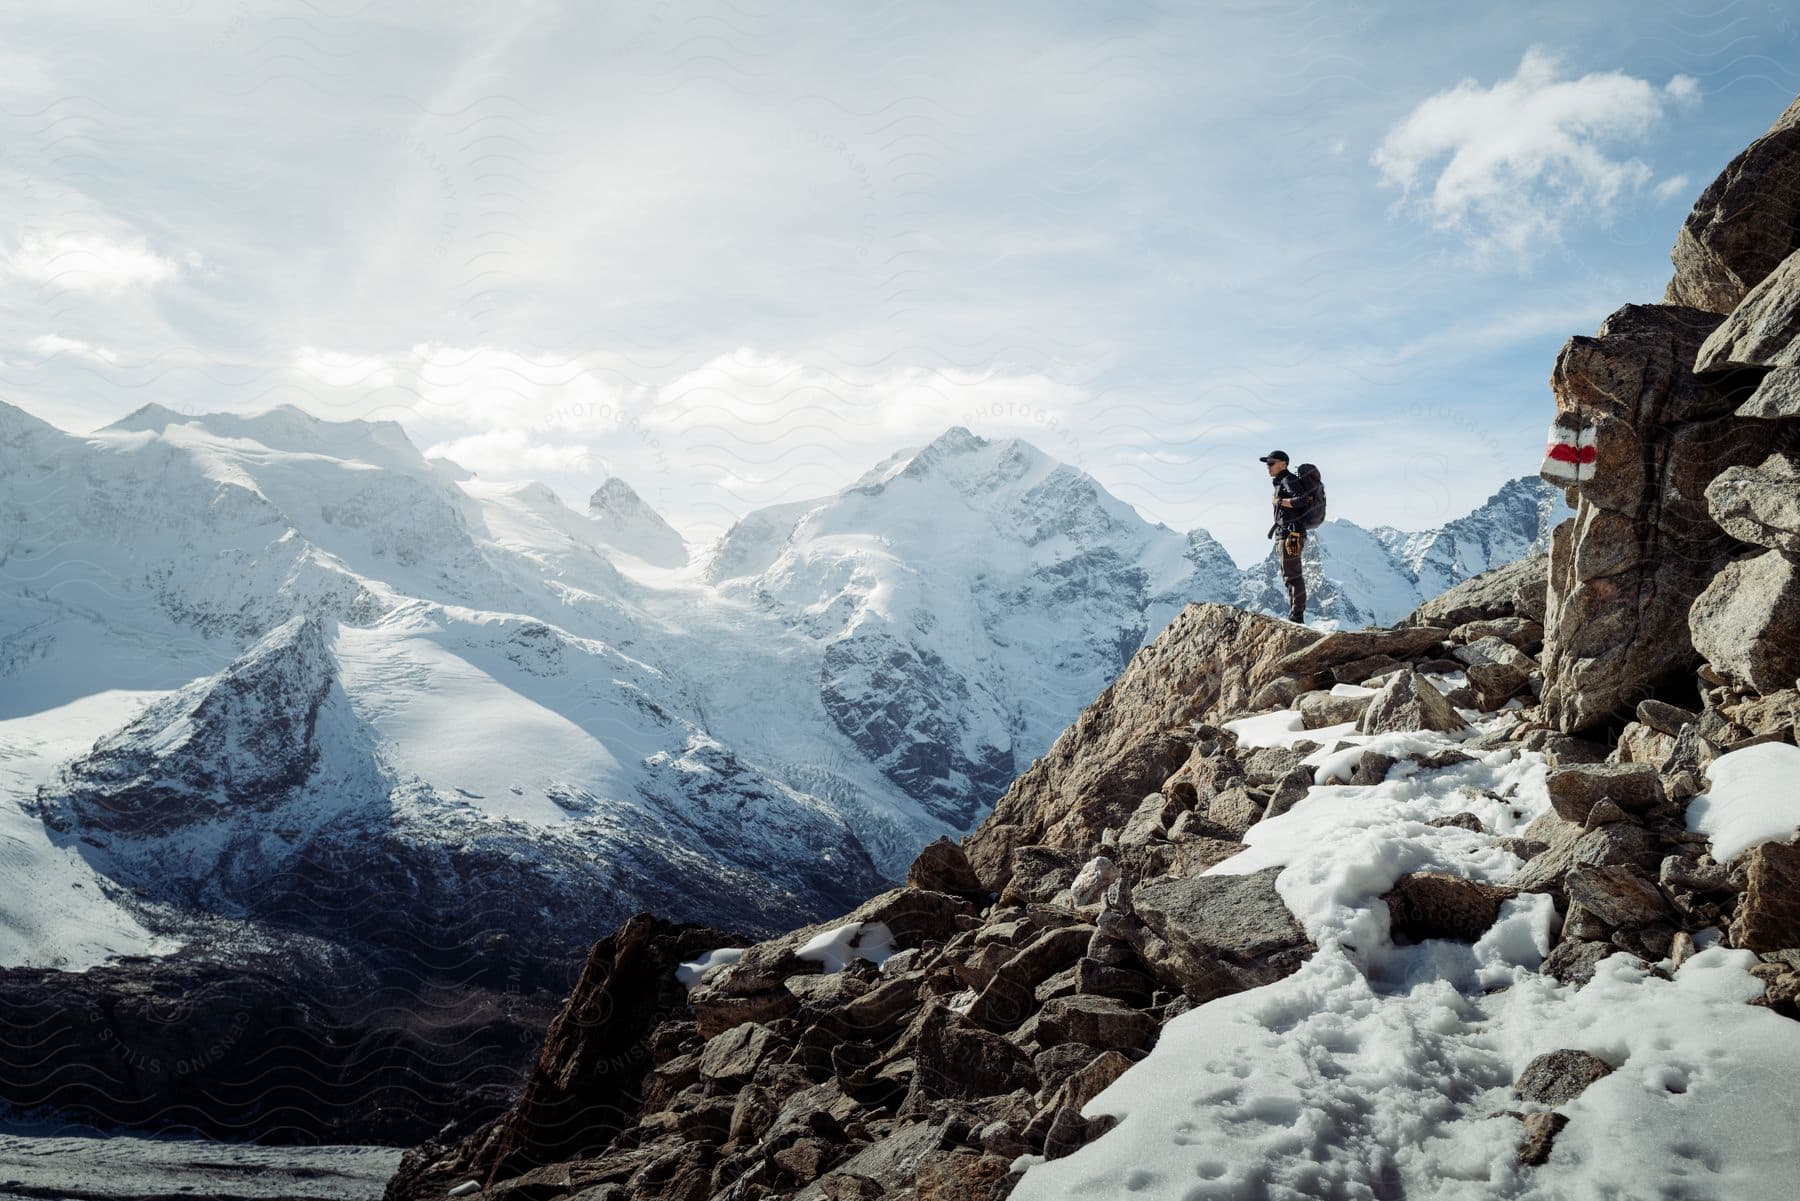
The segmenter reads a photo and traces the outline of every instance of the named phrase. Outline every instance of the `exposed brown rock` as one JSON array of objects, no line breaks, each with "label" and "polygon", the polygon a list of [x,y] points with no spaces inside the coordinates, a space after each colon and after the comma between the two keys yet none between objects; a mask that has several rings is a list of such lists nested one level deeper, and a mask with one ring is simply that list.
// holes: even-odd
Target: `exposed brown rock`
[{"label": "exposed brown rock", "polygon": [[[1574,338],[1562,349],[1552,376],[1557,427],[1592,440],[1598,458],[1574,486],[1576,514],[1553,532],[1545,620],[1543,704],[1551,724],[1568,733],[1611,721],[1624,707],[1700,662],[1687,632],[1686,610],[1718,569],[1740,546],[1707,516],[1704,489],[1722,469],[1767,457],[1768,433],[1731,415],[1747,385],[1732,375],[1697,379],[1691,368],[1699,346],[1719,323],[1719,316],[1692,308],[1629,305],[1608,317],[1594,338]],[[1545,478],[1569,484],[1565,466],[1546,459]]]},{"label": "exposed brown rock", "polygon": [[1765,952],[1800,946],[1800,844],[1768,841],[1744,853],[1745,888],[1731,930],[1732,945]]},{"label": "exposed brown rock", "polygon": [[1300,696],[1295,705],[1301,715],[1303,728],[1317,729],[1360,720],[1374,698],[1370,695],[1356,696],[1337,695],[1328,691],[1313,691]]},{"label": "exposed brown rock", "polygon": [[1515,890],[1441,872],[1415,872],[1398,878],[1393,889],[1382,897],[1389,910],[1392,933],[1414,942],[1430,939],[1449,939],[1471,943],[1479,939],[1498,918],[1502,903],[1515,894]]},{"label": "exposed brown rock", "polygon": [[900,1112],[907,1114],[924,1112],[926,1101],[937,1098],[977,1098],[995,1096],[1021,1087],[1036,1089],[1038,1082],[1029,1057],[1014,1043],[979,1026],[941,1004],[929,1002],[913,1047],[915,1070],[912,1089]]},{"label": "exposed brown rock", "polygon": [[[1471,622],[1520,615],[1541,622],[1543,615],[1541,602],[1534,611],[1529,611],[1531,595],[1541,596],[1548,568],[1547,557],[1540,554],[1487,570],[1458,584],[1439,596],[1425,602],[1403,621],[1404,626],[1422,625],[1453,629]],[[1522,591],[1527,597],[1527,610],[1519,607],[1518,596]]]},{"label": "exposed brown rock", "polygon": [[1151,882],[1135,890],[1134,909],[1158,942],[1146,942],[1139,948],[1158,976],[1198,1001],[1268,983],[1294,972],[1314,948],[1274,888],[1278,868],[1247,875],[1206,877]]},{"label": "exposed brown rock", "polygon": [[1553,1148],[1555,1137],[1568,1122],[1566,1115],[1554,1112],[1535,1112],[1530,1114],[1521,1115],[1523,1134],[1517,1153],[1517,1161],[1524,1166],[1538,1166],[1547,1162]]},{"label": "exposed brown rock", "polygon": [[602,1148],[618,1130],[631,1122],[650,1063],[646,1053],[650,1034],[658,1022],[683,1012],[687,998],[674,973],[680,963],[722,946],[741,945],[740,938],[705,927],[670,924],[642,914],[595,944],[565,1007],[550,1025],[530,1078],[515,1105],[500,1118],[447,1149],[428,1143],[405,1159],[387,1193],[391,1201],[436,1195],[470,1177],[491,1182]]},{"label": "exposed brown rock", "polygon": [[1542,973],[1553,977],[1563,983],[1579,987],[1591,981],[1596,966],[1600,960],[1616,952],[1618,948],[1607,942],[1566,938],[1552,950],[1541,968]]},{"label": "exposed brown rock", "polygon": [[1596,803],[1606,798],[1623,810],[1632,813],[1644,812],[1663,802],[1665,795],[1661,779],[1656,768],[1644,763],[1625,763],[1616,765],[1598,764],[1562,768],[1548,773],[1547,786],[1552,805],[1560,816],[1571,822],[1585,823]]},{"label": "exposed brown rock", "polygon": [[1281,673],[1274,664],[1285,655],[1318,639],[1319,635],[1300,626],[1219,604],[1189,605],[1157,639],[1137,653],[1125,670],[1007,791],[984,826],[963,840],[966,852],[986,884],[998,888],[1011,874],[1011,849],[1034,843],[1068,848],[1084,856],[1098,841],[1103,828],[1119,827],[1147,794],[1157,791],[1192,753],[1191,726],[1244,709],[1250,696]]},{"label": "exposed brown rock", "polygon": [[1577,902],[1596,916],[1609,927],[1630,929],[1665,920],[1671,916],[1668,905],[1655,884],[1630,866],[1619,865],[1599,868],[1577,868],[1564,875],[1564,886],[1572,902]]},{"label": "exposed brown rock", "polygon": [[1374,698],[1358,723],[1358,732],[1366,734],[1403,731],[1457,732],[1468,729],[1468,725],[1436,688],[1415,671],[1408,670],[1394,677]]},{"label": "exposed brown rock", "polygon": [[986,896],[980,880],[969,863],[960,845],[945,837],[939,837],[922,850],[908,870],[907,886],[936,892],[967,896]]},{"label": "exposed brown rock", "polygon": [[1303,674],[1330,670],[1338,666],[1378,655],[1404,659],[1429,650],[1447,637],[1449,631],[1442,627],[1405,626],[1389,629],[1374,628],[1365,630],[1332,632],[1303,648],[1287,655],[1277,663],[1277,670],[1287,674]]},{"label": "exposed brown rock", "polygon": [[1676,270],[1664,294],[1667,303],[1692,305],[1721,314],[1730,312],[1800,244],[1800,144],[1800,101],[1796,101],[1776,119],[1768,131],[1735,157],[1697,199],[1679,234],[1670,255]]},{"label": "exposed brown rock", "polygon": [[1494,635],[1488,635],[1452,650],[1452,656],[1464,665],[1467,678],[1482,697],[1482,708],[1496,708],[1524,689],[1535,662],[1509,643]]}]

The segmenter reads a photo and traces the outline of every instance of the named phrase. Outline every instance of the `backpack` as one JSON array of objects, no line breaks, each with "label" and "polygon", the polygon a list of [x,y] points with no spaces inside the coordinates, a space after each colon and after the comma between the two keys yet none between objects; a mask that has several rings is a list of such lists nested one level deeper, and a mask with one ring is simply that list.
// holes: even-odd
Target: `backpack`
[{"label": "backpack", "polygon": [[1316,528],[1325,521],[1327,504],[1326,493],[1319,470],[1316,466],[1310,463],[1301,463],[1295,473],[1301,481],[1307,485],[1308,493],[1312,501],[1301,521],[1302,528],[1309,530]]}]

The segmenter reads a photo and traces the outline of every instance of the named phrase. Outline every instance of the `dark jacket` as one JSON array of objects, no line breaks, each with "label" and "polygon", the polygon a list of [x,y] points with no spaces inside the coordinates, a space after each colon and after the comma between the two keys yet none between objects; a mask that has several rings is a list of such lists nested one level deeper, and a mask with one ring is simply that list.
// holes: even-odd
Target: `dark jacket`
[{"label": "dark jacket", "polygon": [[[1313,495],[1309,486],[1290,470],[1284,470],[1272,478],[1274,488],[1272,502],[1274,521],[1268,536],[1272,538],[1291,531],[1302,529],[1305,516],[1313,502]],[[1291,508],[1283,508],[1279,502],[1284,499],[1290,499],[1294,502]]]}]

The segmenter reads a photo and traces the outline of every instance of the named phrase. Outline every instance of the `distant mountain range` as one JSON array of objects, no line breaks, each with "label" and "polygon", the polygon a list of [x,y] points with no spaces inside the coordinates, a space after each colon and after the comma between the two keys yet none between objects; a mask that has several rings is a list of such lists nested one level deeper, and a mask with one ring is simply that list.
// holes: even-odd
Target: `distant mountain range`
[{"label": "distant mountain range", "polygon": [[[639,909],[758,933],[844,910],[899,874],[924,841],[970,828],[1010,782],[1188,600],[1223,600],[1275,612],[1286,606],[1272,561],[1242,571],[1212,536],[1150,523],[1088,476],[1018,440],[984,440],[961,428],[885,460],[835,495],[750,512],[710,548],[693,548],[621,479],[605,480],[581,511],[538,484],[491,484],[444,460],[426,460],[394,423],[325,422],[292,408],[193,417],[150,406],[91,436],[75,436],[0,404],[0,762],[0,860],[20,886],[0,898],[0,963],[85,965],[119,953],[163,951],[209,923],[315,939],[412,940],[452,958],[475,939],[502,936],[517,953],[568,952]],[[1466,576],[1538,549],[1563,511],[1558,494],[1534,478],[1510,482],[1481,509],[1438,530],[1411,534],[1329,521],[1307,550],[1317,615],[1349,626],[1393,619]]]}]

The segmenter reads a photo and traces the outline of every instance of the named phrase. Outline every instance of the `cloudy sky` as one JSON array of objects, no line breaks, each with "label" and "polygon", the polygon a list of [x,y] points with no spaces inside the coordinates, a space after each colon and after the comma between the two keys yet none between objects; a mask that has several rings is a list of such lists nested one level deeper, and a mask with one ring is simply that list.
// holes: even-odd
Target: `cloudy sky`
[{"label": "cloudy sky", "polygon": [[606,475],[621,475],[695,539],[709,538],[750,508],[839,488],[880,457],[960,423],[986,436],[1020,436],[1091,473],[1155,521],[1213,530],[1243,562],[1264,552],[1260,453],[1278,445],[1326,469],[1335,515],[1417,529],[1454,517],[1539,461],[1554,351],[1624,302],[1660,300],[1674,232],[1700,189],[1800,91],[1795,21],[1775,4],[1187,4],[684,3],[99,0],[0,9],[0,398],[74,431],[91,430],[151,401],[188,413],[294,404],[325,418],[397,418],[419,445],[493,479],[541,478],[577,506]]}]

